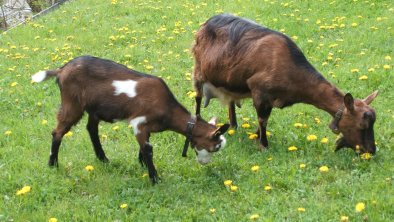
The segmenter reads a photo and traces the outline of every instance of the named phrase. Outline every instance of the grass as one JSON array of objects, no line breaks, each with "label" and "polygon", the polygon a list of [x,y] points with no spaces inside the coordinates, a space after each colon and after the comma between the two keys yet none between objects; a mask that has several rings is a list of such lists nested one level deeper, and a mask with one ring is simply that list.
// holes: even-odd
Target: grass
[{"label": "grass", "polygon": [[[61,221],[248,221],[253,219],[259,221],[341,221],[341,217],[348,217],[349,221],[392,221],[394,217],[394,188],[393,145],[394,95],[393,86],[394,4],[390,1],[239,1],[167,1],[113,0],[99,1],[70,1],[53,12],[0,35],[0,221],[48,221],[51,217]],[[256,127],[256,114],[249,99],[244,102],[242,109],[237,109],[239,124],[248,123],[251,127],[237,129],[234,135],[227,135],[228,147],[214,156],[212,164],[200,167],[191,151],[186,159],[181,157],[184,137],[172,132],[154,134],[151,141],[154,147],[154,161],[162,182],[155,186],[151,185],[145,168],[140,167],[137,159],[138,145],[126,123],[101,124],[100,135],[110,163],[104,164],[96,160],[85,126],[86,117],[72,131],[72,135],[64,138],[59,157],[60,165],[57,170],[47,167],[52,130],[56,125],[55,115],[60,101],[59,90],[52,80],[38,85],[30,82],[31,75],[40,70],[58,67],[73,57],[86,54],[112,59],[140,71],[162,77],[182,104],[193,113],[195,100],[187,95],[192,91],[190,76],[192,72],[193,60],[189,51],[193,41],[193,32],[209,17],[220,12],[228,12],[249,18],[273,29],[279,30],[292,37],[312,63],[324,76],[345,92],[351,92],[356,98],[363,98],[378,88],[380,93],[373,105],[378,115],[374,133],[380,151],[370,160],[362,160],[351,149],[334,153],[336,135],[332,134],[327,126],[331,119],[327,113],[310,106],[299,104],[287,109],[273,111],[268,128],[271,133],[269,151],[259,153],[257,142],[248,138],[248,132],[254,132]],[[219,116],[221,122],[227,121],[225,108],[216,101],[202,111],[203,117]],[[230,179],[238,188],[235,192],[223,184]],[[31,190],[21,195],[15,194],[25,186],[30,186]],[[355,211],[357,203],[365,203],[365,209],[360,212]],[[317,141],[307,141],[307,135],[317,135]],[[319,171],[320,166],[327,166],[329,170],[326,174]],[[304,123],[307,127],[295,128],[295,123]],[[289,146],[296,146],[298,151],[288,152]],[[91,172],[84,169],[87,165],[95,167]],[[319,141],[325,137],[329,139],[325,145]],[[257,173],[250,170],[254,166],[259,166]]]}]

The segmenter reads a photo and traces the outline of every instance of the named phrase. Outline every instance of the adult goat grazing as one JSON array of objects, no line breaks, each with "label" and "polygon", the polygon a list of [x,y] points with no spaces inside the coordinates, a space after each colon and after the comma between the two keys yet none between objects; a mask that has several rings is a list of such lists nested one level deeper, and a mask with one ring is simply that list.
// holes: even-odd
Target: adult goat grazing
[{"label": "adult goat grazing", "polygon": [[208,163],[212,153],[218,151],[226,143],[223,135],[230,125],[226,124],[218,128],[213,124],[208,123],[199,117],[195,118],[178,102],[163,80],[157,77],[137,72],[112,61],[89,56],[81,56],[70,61],[62,67],[51,71],[41,71],[32,76],[33,81],[40,82],[50,77],[56,77],[61,92],[61,106],[57,115],[58,124],[52,133],[52,143],[49,161],[50,166],[58,165],[58,153],[62,138],[82,117],[85,111],[89,113],[87,127],[97,158],[103,161],[108,161],[100,142],[98,134],[98,126],[100,121],[111,122],[118,120],[126,120],[132,127],[140,147],[139,158],[140,164],[148,166],[149,176],[154,184],[159,180],[153,161],[153,148],[149,141],[151,132],[160,132],[166,130],[171,130],[187,136],[196,152],[198,161],[202,164]]},{"label": "adult goat grazing", "polygon": [[345,95],[329,82],[310,64],[296,44],[287,36],[279,32],[271,30],[252,21],[242,18],[227,14],[221,14],[212,17],[201,26],[197,33],[193,51],[195,62],[193,81],[193,85],[197,93],[196,100],[196,114],[200,115],[202,97],[206,97],[205,107],[209,104],[209,100],[214,97],[218,97],[222,102],[229,105],[229,113],[230,123],[233,127],[237,126],[235,110],[235,106],[242,99],[251,97],[258,116],[259,128],[258,132],[260,145],[263,150],[268,147],[266,132],[267,122],[273,107],[283,108],[296,103],[303,103],[310,104],[329,113],[334,118],[329,126],[334,133],[342,133],[343,137],[338,140],[336,150],[345,147],[349,147],[362,153],[367,152],[374,154],[376,150],[373,128],[376,117],[375,111],[369,105],[377,95],[377,90],[363,100],[355,99],[349,93]]}]

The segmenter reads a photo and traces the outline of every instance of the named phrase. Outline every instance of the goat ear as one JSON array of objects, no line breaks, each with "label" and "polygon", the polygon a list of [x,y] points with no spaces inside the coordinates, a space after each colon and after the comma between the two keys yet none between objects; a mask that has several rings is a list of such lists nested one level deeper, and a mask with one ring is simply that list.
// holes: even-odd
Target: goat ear
[{"label": "goat ear", "polygon": [[349,111],[353,112],[354,110],[354,100],[353,96],[349,93],[347,93],[344,98],[344,102],[345,106]]},{"label": "goat ear", "polygon": [[375,91],[364,99],[362,100],[368,105],[375,99],[378,94],[378,90]]},{"label": "goat ear", "polygon": [[210,124],[216,126],[217,122],[217,117],[213,117],[207,122]]},{"label": "goat ear", "polygon": [[212,135],[212,138],[216,137],[220,137],[219,136],[224,134],[229,129],[230,125],[226,123],[226,124],[223,125],[215,130]]}]

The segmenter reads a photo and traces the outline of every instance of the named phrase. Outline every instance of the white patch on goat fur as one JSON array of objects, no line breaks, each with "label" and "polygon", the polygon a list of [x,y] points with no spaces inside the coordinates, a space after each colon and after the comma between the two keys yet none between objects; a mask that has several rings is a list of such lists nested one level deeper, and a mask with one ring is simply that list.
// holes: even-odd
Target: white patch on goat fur
[{"label": "white patch on goat fur", "polygon": [[199,150],[196,149],[197,154],[197,158],[198,162],[202,165],[208,164],[211,160],[211,156],[213,155],[206,150],[205,149]]},{"label": "white patch on goat fur", "polygon": [[141,124],[145,123],[146,121],[146,117],[144,116],[140,116],[142,117],[137,117],[130,120],[130,124],[133,128],[135,136],[136,135],[140,133],[138,126]]},{"label": "white patch on goat fur", "polygon": [[220,146],[221,149],[225,147],[226,143],[226,139],[222,134],[220,137],[221,141]]},{"label": "white patch on goat fur", "polygon": [[41,82],[46,79],[47,76],[47,72],[45,71],[40,71],[38,72],[32,76],[32,81],[37,83]]},{"label": "white patch on goat fur", "polygon": [[137,82],[138,81],[130,80],[126,80],[120,81],[114,80],[112,84],[115,88],[115,95],[119,95],[123,93],[125,93],[128,97],[132,98],[136,96],[137,94],[136,90]]}]

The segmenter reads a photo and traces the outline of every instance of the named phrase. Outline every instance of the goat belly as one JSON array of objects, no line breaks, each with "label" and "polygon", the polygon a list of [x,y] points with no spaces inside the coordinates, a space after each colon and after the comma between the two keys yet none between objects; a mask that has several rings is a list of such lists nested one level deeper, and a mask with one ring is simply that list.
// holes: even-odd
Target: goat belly
[{"label": "goat belly", "polygon": [[222,87],[216,87],[212,84],[208,82],[207,82],[203,84],[203,94],[206,100],[205,99],[204,107],[208,107],[210,99],[214,98],[218,98],[221,102],[221,103],[226,105],[233,101],[237,103],[242,99],[250,97],[250,93],[239,93],[231,91],[229,91]]},{"label": "goat belly", "polygon": [[99,104],[101,105],[91,107],[86,111],[90,114],[88,115],[93,115],[97,117],[99,119],[106,122],[112,123],[116,121],[127,119],[130,115],[128,112],[125,112],[126,108],[123,107],[117,104]]}]

